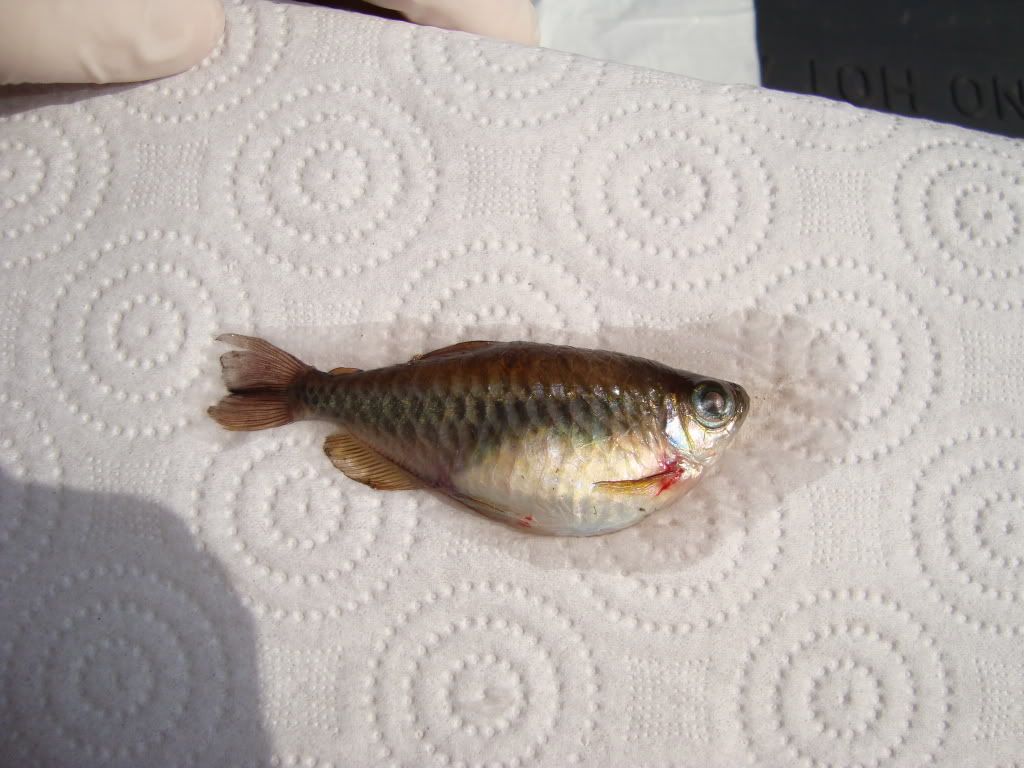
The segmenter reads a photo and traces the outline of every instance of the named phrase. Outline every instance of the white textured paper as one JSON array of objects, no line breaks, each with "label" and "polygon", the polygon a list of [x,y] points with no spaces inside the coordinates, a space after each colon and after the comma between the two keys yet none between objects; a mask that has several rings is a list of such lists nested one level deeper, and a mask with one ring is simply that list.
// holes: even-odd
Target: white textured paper
[{"label": "white textured paper", "polygon": [[[662,74],[298,5],[229,1],[227,42],[198,70],[157,83],[6,98],[0,122],[0,761],[3,765],[602,766],[1014,766],[1024,761],[1024,439],[1024,233],[1024,144],[748,88],[717,88]],[[735,463],[674,510],[615,536],[585,541],[532,539],[418,493],[376,493],[336,473],[322,453],[323,423],[228,437],[203,412],[220,394],[215,333],[257,332],[320,366],[380,364],[472,336],[602,344],[743,381],[756,403]]]}]

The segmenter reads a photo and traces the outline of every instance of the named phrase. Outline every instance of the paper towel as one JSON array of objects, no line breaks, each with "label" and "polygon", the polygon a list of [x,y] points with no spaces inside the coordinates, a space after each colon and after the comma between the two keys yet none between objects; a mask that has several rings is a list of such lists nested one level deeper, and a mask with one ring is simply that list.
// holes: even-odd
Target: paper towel
[{"label": "paper towel", "polygon": [[[1010,766],[1024,760],[1024,506],[1022,419],[1024,144],[746,87],[714,87],[669,75],[300,5],[232,1],[225,43],[197,71],[155,83],[6,96],[0,108],[0,762],[6,765],[599,766]],[[375,493],[335,472],[321,451],[324,423],[229,437],[210,424],[203,411],[221,392],[215,333],[259,333],[319,366],[383,364],[468,337],[595,343],[734,378],[750,388],[757,406],[732,463],[679,507],[618,535],[585,541],[528,538],[418,492]]]}]

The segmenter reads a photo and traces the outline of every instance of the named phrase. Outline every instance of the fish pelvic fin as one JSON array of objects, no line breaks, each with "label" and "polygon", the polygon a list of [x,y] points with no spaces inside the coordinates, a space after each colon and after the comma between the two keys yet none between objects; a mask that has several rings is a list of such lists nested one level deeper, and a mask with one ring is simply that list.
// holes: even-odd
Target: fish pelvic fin
[{"label": "fish pelvic fin", "polygon": [[420,480],[385,457],[368,445],[345,432],[338,432],[329,436],[324,443],[324,450],[334,466],[350,478],[377,490],[413,490],[423,488],[424,484]]},{"label": "fish pelvic fin", "polygon": [[292,387],[302,377],[315,370],[288,353],[262,339],[234,334],[220,335],[217,340],[240,348],[221,355],[223,380],[230,394],[208,410],[208,414],[224,428],[233,431],[252,431],[287,425],[298,418],[298,406],[291,394]]},{"label": "fish pelvic fin", "polygon": [[[454,500],[466,507],[484,516],[494,520],[506,523],[509,523],[515,518],[511,513],[499,507],[481,499],[454,491],[450,491],[446,494]],[[529,520],[532,522],[532,515]]]}]

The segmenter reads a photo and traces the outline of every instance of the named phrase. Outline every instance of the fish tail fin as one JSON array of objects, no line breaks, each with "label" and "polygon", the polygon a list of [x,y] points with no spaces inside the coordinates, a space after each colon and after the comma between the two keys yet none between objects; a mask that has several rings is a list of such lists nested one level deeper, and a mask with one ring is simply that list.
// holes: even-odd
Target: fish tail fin
[{"label": "fish tail fin", "polygon": [[230,394],[208,409],[208,414],[224,428],[234,431],[250,431],[282,426],[294,421],[301,415],[299,404],[292,395],[294,385],[302,377],[316,370],[293,356],[262,339],[235,334],[223,334],[216,340],[234,345],[240,349],[225,353],[221,358],[223,380]]}]

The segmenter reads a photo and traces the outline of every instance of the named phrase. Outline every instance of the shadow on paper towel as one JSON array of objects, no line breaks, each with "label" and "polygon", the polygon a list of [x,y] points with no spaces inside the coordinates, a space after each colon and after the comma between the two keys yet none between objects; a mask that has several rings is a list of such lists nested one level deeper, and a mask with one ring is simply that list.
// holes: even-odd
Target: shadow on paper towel
[{"label": "shadow on paper towel", "polygon": [[0,557],[0,734],[0,764],[69,766],[100,765],[266,764],[270,757],[262,726],[255,635],[251,619],[219,566],[200,550],[181,519],[158,504],[130,496],[96,493],[24,483],[0,472],[1,556],[5,547],[18,547],[17,557]]},{"label": "shadow on paper towel", "polygon": [[[457,326],[429,325],[405,319],[389,324],[259,328],[259,333],[319,368],[347,365],[369,368],[407,360],[414,354],[471,338],[544,341],[610,349],[655,359],[673,366],[742,383],[752,397],[752,411],[737,442],[730,448],[718,469],[678,504],[622,532],[588,539],[550,538],[528,534],[485,519],[454,506],[431,500],[423,509],[430,517],[426,529],[443,541],[446,551],[493,550],[495,556],[523,559],[543,568],[642,573],[685,571],[716,552],[736,531],[747,531],[758,518],[781,508],[793,494],[824,477],[849,450],[862,406],[856,396],[856,375],[847,370],[839,342],[796,316],[774,317],[750,311],[668,329],[606,327],[592,333],[469,323]],[[239,440],[237,434],[220,440]]]}]

